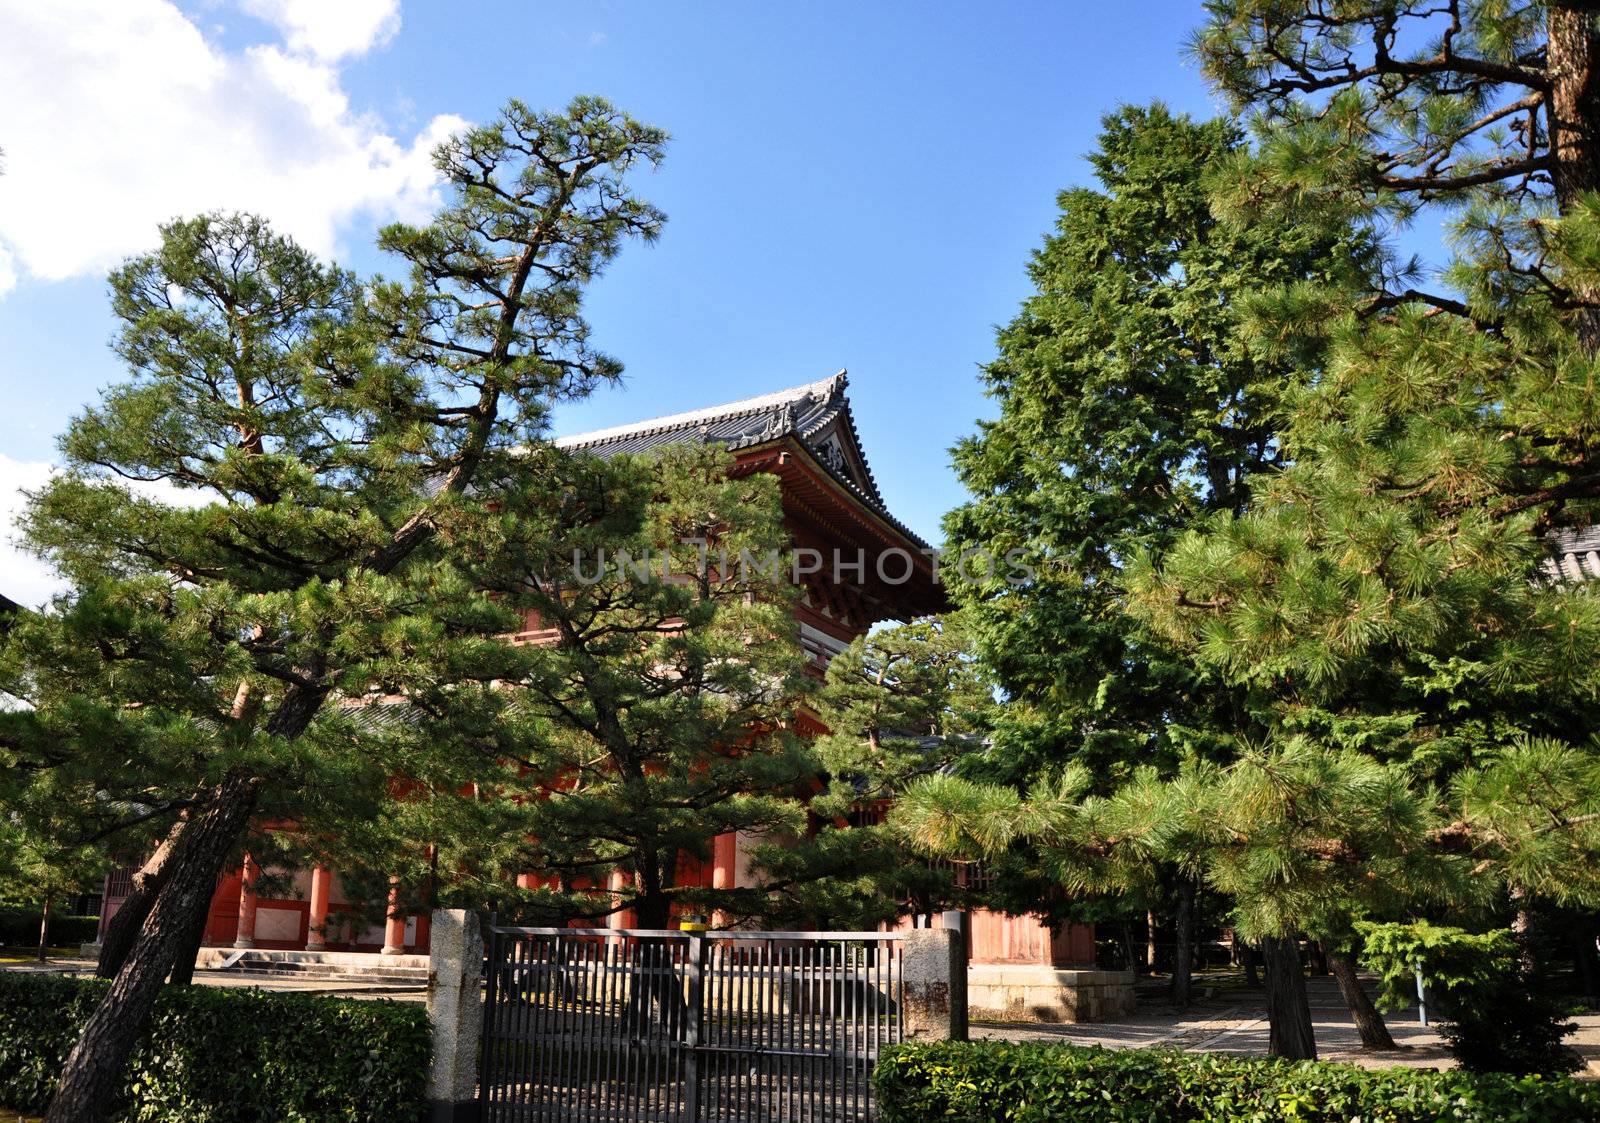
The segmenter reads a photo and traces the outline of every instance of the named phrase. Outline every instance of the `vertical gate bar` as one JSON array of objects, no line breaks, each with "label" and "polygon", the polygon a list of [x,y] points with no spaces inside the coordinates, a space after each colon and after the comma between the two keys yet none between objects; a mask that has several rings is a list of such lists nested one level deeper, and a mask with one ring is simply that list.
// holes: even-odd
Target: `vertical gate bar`
[{"label": "vertical gate bar", "polygon": [[[747,1051],[753,1044],[752,1038],[755,982],[751,977],[751,955],[753,948],[747,944],[737,945],[740,953],[740,975],[742,983],[739,1025],[739,1046]],[[736,1109],[741,1119],[753,1116],[750,1094],[754,1081],[750,1071],[756,1067],[756,1054],[741,1052],[738,1057]]]},{"label": "vertical gate bar", "polygon": [[[664,1016],[668,1034],[674,1044],[674,1068],[678,1087],[682,1100],[683,1120],[694,1121],[696,1117],[687,1111],[688,1092],[685,1080],[687,1073],[687,1058],[684,1048],[684,1028],[674,1010]],[[681,993],[687,986],[687,965],[684,946],[674,943],[669,957],[672,973],[671,977]]]},{"label": "vertical gate bar", "polygon": [[763,997],[766,985],[761,965],[765,953],[763,943],[747,944],[747,974],[751,977],[750,1014],[747,1031],[747,1044],[752,1051],[749,1056],[749,1069],[746,1073],[747,1087],[746,1103],[752,1117],[765,1117],[759,1114],[764,1110],[763,1087],[765,1058],[761,1052],[764,1021],[764,1008]]},{"label": "vertical gate bar", "polygon": [[612,1009],[618,1025],[619,1033],[626,1043],[627,1052],[624,1065],[624,1082],[620,1092],[620,1116],[624,1119],[631,1119],[635,1117],[632,1106],[635,1095],[636,1067],[643,1065],[636,1037],[627,1019],[626,1006],[628,989],[626,971],[626,960],[627,950],[625,941],[619,937],[612,949],[615,979]]},{"label": "vertical gate bar", "polygon": [[718,945],[707,934],[699,937],[705,950],[706,969],[702,981],[704,1000],[700,1031],[703,1043],[717,1047],[706,1053],[702,1067],[701,1090],[702,1114],[707,1118],[718,1118],[721,1114],[721,1089],[726,1055],[721,1046],[726,1045],[726,1027],[723,1010],[726,996]]},{"label": "vertical gate bar", "polygon": [[496,983],[498,972],[498,953],[497,912],[489,915],[487,959],[488,965],[481,1037],[482,1045],[482,1059],[479,1090],[479,1100],[487,1109],[484,1114],[488,1123],[492,1123],[493,1107],[495,1101],[493,1077],[497,1050],[496,999]]},{"label": "vertical gate bar", "polygon": [[505,1028],[506,1047],[502,1057],[507,1066],[503,1076],[507,1119],[519,1119],[523,1117],[519,1109],[526,1104],[530,1086],[525,1079],[530,1059],[526,1054],[525,1032],[523,1026],[526,1008],[521,991],[524,979],[518,968],[519,957],[525,954],[525,940],[509,934],[504,949],[501,967],[503,973],[500,999]]},{"label": "vertical gate bar", "polygon": [[591,941],[589,937],[580,937],[573,942],[576,988],[564,997],[563,1006],[567,1014],[567,1030],[561,1037],[563,1048],[569,1051],[568,1082],[573,1092],[569,1109],[574,1118],[586,1118],[590,1105],[590,1087],[589,1070],[594,1042],[589,1033],[587,997],[590,987],[590,965]]},{"label": "vertical gate bar", "polygon": [[569,962],[573,950],[562,936],[540,938],[539,945],[545,960],[544,974],[551,984],[544,989],[544,1000],[533,1007],[543,1015],[543,1052],[548,1054],[550,1077],[544,1083],[539,1120],[557,1120],[563,1117],[571,1080],[571,1054],[567,1047],[571,1031],[571,1010],[566,998],[570,976]]},{"label": "vertical gate bar", "polygon": [[599,957],[601,946],[595,937],[583,938],[584,960],[583,988],[578,1008],[579,1026],[575,1039],[584,1043],[582,1063],[583,1103],[587,1118],[602,1118],[603,1087],[601,1075],[601,1068],[608,1045],[603,1026],[596,1015],[599,1009],[597,997],[601,984]]},{"label": "vertical gate bar", "polygon": [[651,1119],[650,1106],[642,1090],[651,1087],[653,1082],[651,1045],[647,1024],[638,1021],[634,1008],[636,990],[639,985],[637,971],[646,951],[635,941],[628,938],[626,952],[627,969],[624,977],[627,985],[627,997],[625,1001],[625,1016],[628,1020],[629,1032],[637,1037],[639,1044],[638,1081],[634,1094],[637,1117],[641,1120]]},{"label": "vertical gate bar", "polygon": [[638,1013],[638,992],[646,959],[650,953],[650,947],[642,941],[629,941],[627,952],[627,1020],[630,1032],[638,1042],[638,1067],[637,1078],[629,1089],[630,1109],[636,1119],[650,1118],[646,1102],[638,1098],[638,1089],[650,1085],[652,1061],[650,1039],[650,1022]]},{"label": "vertical gate bar", "polygon": [[560,1051],[562,1076],[557,1086],[561,1098],[555,1109],[565,1112],[567,1118],[580,1118],[579,1113],[584,1105],[584,1089],[581,1070],[586,1051],[581,1022],[583,1013],[581,1004],[586,970],[584,939],[578,938],[562,948],[557,958],[560,977],[570,980],[570,985],[558,992],[556,1008],[560,1011],[561,1027],[555,1042]]},{"label": "vertical gate bar", "polygon": [[526,935],[521,938],[523,959],[519,975],[520,1019],[529,1052],[526,1064],[531,1077],[524,1101],[528,1107],[528,1119],[542,1120],[551,1085],[557,1079],[556,1064],[558,1058],[551,1052],[549,1026],[552,1011],[547,998],[542,1000],[536,985],[537,974],[548,957],[549,943],[541,937]]},{"label": "vertical gate bar", "polygon": [[815,980],[811,987],[814,998],[811,1009],[810,1028],[810,1048],[813,1077],[809,1083],[812,1091],[812,1120],[821,1120],[826,1077],[823,1067],[826,1045],[827,977],[828,946],[823,941],[814,941],[810,952],[813,964],[812,972]]},{"label": "vertical gate bar", "polygon": [[760,1072],[757,1088],[763,1112],[771,1105],[776,1106],[781,1102],[771,1092],[774,1063],[770,1051],[773,1047],[771,1028],[775,972],[772,942],[764,939],[759,946],[759,968],[762,976],[757,1000],[759,1024],[756,1035],[756,1043],[763,1052],[758,1054]]},{"label": "vertical gate bar", "polygon": [[726,1050],[728,1043],[727,1002],[728,997],[727,976],[728,965],[725,961],[722,947],[709,936],[703,936],[707,959],[707,972],[703,984],[706,994],[706,1014],[701,1030],[707,1041],[718,1047],[707,1058],[707,1072],[702,1094],[709,1118],[720,1118],[723,1113],[728,1054]]},{"label": "vertical gate bar", "polygon": [[538,951],[531,937],[520,935],[509,946],[507,990],[512,999],[510,1022],[515,1028],[518,1081],[513,1086],[511,1099],[517,1106],[516,1116],[520,1119],[538,1119],[537,1098],[543,1084],[535,1074],[537,1065],[543,1062],[543,1054],[538,1045],[536,997],[532,990],[534,975],[534,958]]},{"label": "vertical gate bar", "polygon": [[790,1021],[793,1028],[794,1066],[796,1072],[797,1118],[802,1123],[808,1123],[806,1109],[804,1048],[807,1001],[805,990],[805,971],[808,948],[802,941],[794,947],[795,1009]]},{"label": "vertical gate bar", "polygon": [[777,1106],[782,1118],[790,1119],[787,1101],[788,1086],[784,1071],[786,1060],[782,1053],[783,1041],[782,1026],[784,1017],[782,1009],[785,998],[782,979],[783,947],[769,940],[767,944],[768,976],[766,1034],[774,1055],[769,1069],[771,1100]]},{"label": "vertical gate bar", "polygon": [[600,1022],[610,1044],[606,1050],[605,1081],[601,1107],[603,1118],[609,1120],[618,1114],[619,1103],[617,1095],[619,1079],[626,1056],[627,1045],[626,1036],[619,1032],[614,1020],[614,992],[615,976],[610,938],[603,938],[598,946],[601,965],[602,989],[596,1000],[600,1011]]},{"label": "vertical gate bar", "polygon": [[851,1089],[850,1114],[852,1118],[859,1117],[864,1106],[862,1100],[864,1090],[861,1078],[861,1057],[864,1053],[864,1034],[865,1026],[862,1017],[867,1001],[865,982],[866,952],[869,942],[863,941],[851,952],[850,1009],[850,1057]]},{"label": "vertical gate bar", "polygon": [[[772,1026],[778,1033],[778,1066],[782,1074],[779,1078],[779,1084],[784,1092],[784,1111],[789,1118],[795,1118],[800,1100],[795,1094],[795,1082],[792,1078],[792,1058],[789,1046],[794,1045],[792,1029],[795,1011],[789,1011],[779,1006],[778,1019]],[[782,1003],[794,1007],[794,1000],[789,985],[789,959],[790,947],[778,945],[778,959],[782,966],[779,976],[782,983]]]},{"label": "vertical gate bar", "polygon": [[[678,969],[678,945],[671,941],[656,941],[656,974],[652,975],[651,993],[656,999],[656,1015],[651,1023],[659,1048],[657,1070],[667,1084],[677,1089],[678,1102],[682,1105],[683,1087],[683,1051],[678,1047],[677,1032],[672,1025],[672,1012],[660,1002],[667,983],[677,985]],[[662,1101],[661,1110],[667,1110],[666,1101]]]},{"label": "vertical gate bar", "polygon": [[547,1004],[540,1000],[537,978],[546,957],[546,941],[534,935],[525,934],[518,937],[520,960],[514,978],[518,984],[518,1021],[522,1046],[527,1052],[522,1067],[529,1078],[520,1101],[526,1106],[524,1118],[543,1119],[543,1106],[553,1075],[552,1062],[547,1043]]},{"label": "vertical gate bar", "polygon": [[689,935],[685,958],[687,989],[684,1012],[686,1021],[683,1031],[685,1050],[686,1113],[689,1119],[698,1123],[702,1118],[700,1100],[700,1084],[701,1060],[699,1052],[705,991],[703,972],[705,961],[705,940],[699,933]]},{"label": "vertical gate bar", "polygon": [[802,1071],[800,1086],[802,1094],[802,1123],[815,1123],[815,1074],[812,1062],[812,1048],[816,1002],[815,977],[816,946],[812,940],[804,940],[799,948],[801,988],[801,1013],[798,1038],[799,1065]]},{"label": "vertical gate bar", "polygon": [[835,977],[834,1068],[833,1081],[835,1088],[836,1115],[849,1120],[853,1114],[850,1046],[852,1039],[850,1024],[852,1008],[849,978],[851,959],[849,941],[840,940],[836,949]]},{"label": "vertical gate bar", "polygon": [[805,1082],[811,1089],[811,1119],[821,1118],[822,1094],[827,1085],[827,1073],[822,1071],[822,1048],[826,1048],[823,1033],[827,1010],[827,945],[820,941],[811,941],[811,1000],[806,1049],[811,1055],[806,1064],[811,1064],[811,1079]]},{"label": "vertical gate bar", "polygon": [[830,1012],[829,1025],[830,1059],[828,1065],[828,1116],[834,1118],[848,1103],[847,1095],[848,1071],[840,1062],[847,1059],[843,1051],[847,1033],[844,1021],[848,1009],[843,972],[846,959],[846,944],[841,940],[835,944],[830,941],[830,953],[833,959],[829,1007]]},{"label": "vertical gate bar", "polygon": [[591,957],[593,977],[588,998],[593,1039],[598,1050],[594,1065],[594,1100],[597,1119],[609,1119],[614,1066],[619,1043],[610,1026],[607,993],[609,985],[607,944],[603,938],[595,939]]},{"label": "vertical gate bar", "polygon": [[814,1123],[814,1102],[808,1048],[811,1035],[810,1021],[814,1004],[811,989],[813,946],[810,940],[802,941],[798,949],[800,992],[797,1040],[798,1066],[801,1072],[799,1083],[801,1094],[801,1123]]},{"label": "vertical gate bar", "polygon": [[526,942],[526,959],[522,969],[522,998],[523,1018],[528,1026],[528,1037],[534,1048],[533,1068],[538,1075],[528,1097],[536,1120],[544,1120],[550,1097],[550,1085],[560,1079],[560,1055],[549,1047],[550,1039],[555,1037],[554,1026],[555,1012],[548,1001],[539,1000],[538,980],[541,967],[549,963],[551,942],[541,936],[532,936]]},{"label": "vertical gate bar", "polygon": [[624,1119],[627,1108],[628,1068],[632,1054],[631,1041],[619,1012],[618,948],[614,940],[607,936],[602,944],[606,975],[605,991],[602,999],[606,1025],[614,1040],[614,1059],[608,1070],[610,1074],[610,1087],[607,1104],[608,1118]]},{"label": "vertical gate bar", "polygon": [[[646,1071],[640,1094],[646,1097],[646,1110],[653,1108],[648,1099],[651,1090],[661,1086],[664,1068],[658,1049],[656,1023],[648,1017],[647,1005],[648,983],[642,972],[648,970],[652,959],[660,957],[658,945],[649,941],[638,941],[634,954],[635,967],[630,976],[631,992],[629,1002],[630,1018],[636,1019],[641,1034],[646,1042]],[[663,1096],[654,1106],[653,1116],[658,1119],[666,1101]],[[641,1007],[639,993],[643,988],[646,1007]]]},{"label": "vertical gate bar", "polygon": [[505,1119],[515,1118],[514,1108],[518,1103],[519,1078],[521,1074],[521,1049],[518,1043],[517,1013],[519,1005],[516,989],[518,977],[512,965],[518,948],[515,937],[507,935],[502,938],[497,970],[500,974],[496,1016],[502,1040],[498,1056],[497,1098],[501,1101]]}]

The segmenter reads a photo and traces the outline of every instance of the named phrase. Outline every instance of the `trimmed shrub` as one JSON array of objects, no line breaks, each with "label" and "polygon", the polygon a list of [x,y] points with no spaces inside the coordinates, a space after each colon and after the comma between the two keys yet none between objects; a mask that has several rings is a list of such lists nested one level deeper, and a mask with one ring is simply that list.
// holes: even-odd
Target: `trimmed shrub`
[{"label": "trimmed shrub", "polygon": [[1153,1049],[1110,1050],[1048,1044],[983,1041],[892,1046],[879,1060],[874,1076],[881,1123],[924,1123],[944,1119],[975,1123],[1266,1123],[1349,1123],[1547,1123],[1593,1123],[1600,1120],[1600,1087],[1563,1077],[1515,1076],[1418,1069],[1365,1070],[1351,1065],[1244,1058]]},{"label": "trimmed shrub", "polygon": [[[0,905],[0,946],[37,948],[41,915],[39,909]],[[99,920],[98,916],[54,915],[51,920],[49,935],[50,945],[60,947],[72,947],[94,941],[98,934]]]},{"label": "trimmed shrub", "polygon": [[1409,1004],[1414,985],[1414,971],[1419,964],[1452,1053],[1463,1068],[1477,1072],[1564,1073],[1583,1068],[1582,1057],[1562,1043],[1577,1027],[1569,1018],[1579,1004],[1555,990],[1543,972],[1529,970],[1518,962],[1522,949],[1512,931],[1503,928],[1480,934],[1421,921],[1407,924],[1358,924],[1364,941],[1363,965],[1379,973],[1381,982],[1380,1007],[1397,1010]]},{"label": "trimmed shrub", "polygon": [[[146,1123],[388,1123],[423,1118],[431,1033],[422,1005],[242,989],[188,986],[164,988],[149,1026],[131,1057],[117,1119]],[[108,983],[32,972],[0,972],[0,1103],[24,1110],[40,1111],[48,1104],[59,1068]]]}]

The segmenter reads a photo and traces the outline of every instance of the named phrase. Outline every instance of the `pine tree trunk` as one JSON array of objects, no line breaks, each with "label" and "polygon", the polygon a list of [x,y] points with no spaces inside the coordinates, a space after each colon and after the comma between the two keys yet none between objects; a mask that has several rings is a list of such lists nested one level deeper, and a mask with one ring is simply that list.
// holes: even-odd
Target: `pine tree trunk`
[{"label": "pine tree trunk", "polygon": [[202,812],[192,818],[170,860],[172,870],[120,971],[87,1022],[65,1063],[44,1123],[98,1123],[109,1118],[128,1057],[166,979],[190,936],[194,914],[207,910],[225,860],[247,825],[256,802],[261,780],[237,768],[216,785]]},{"label": "pine tree trunk", "polygon": [[[1553,0],[1547,11],[1547,54],[1546,71],[1550,84],[1547,106],[1551,133],[1550,150],[1554,158],[1553,178],[1558,209],[1565,215],[1582,193],[1600,188],[1600,41],[1592,3],[1575,0]],[[1575,313],[1574,326],[1580,342],[1590,356],[1600,353],[1600,308],[1581,308]],[[1600,303],[1600,291],[1591,285],[1578,285],[1575,292],[1583,299]]]},{"label": "pine tree trunk", "polygon": [[1169,996],[1171,1001],[1177,1006],[1187,1006],[1191,1003],[1192,980],[1192,954],[1195,919],[1196,884],[1190,876],[1184,875],[1179,878],[1174,922],[1175,930],[1174,964]]},{"label": "pine tree trunk", "polygon": [[[180,950],[171,972],[168,984],[184,986],[192,984],[196,961],[204,939],[204,934],[210,915],[209,898],[206,907],[196,912],[190,920],[190,925],[184,946]],[[213,887],[213,898],[216,891]]]},{"label": "pine tree trunk", "polygon": [[165,840],[161,843],[132,878],[133,891],[122,903],[107,925],[102,938],[96,974],[101,979],[113,979],[118,974],[170,872],[168,861],[186,824],[181,820],[174,824]]},{"label": "pine tree trunk", "polygon": [[1383,1019],[1360,980],[1353,960],[1345,952],[1324,946],[1324,953],[1328,966],[1353,1017],[1363,1048],[1375,1050],[1394,1050],[1398,1048]]},{"label": "pine tree trunk", "polygon": [[1266,994],[1269,1023],[1269,1053],[1274,1056],[1295,1060],[1318,1059],[1305,979],[1297,943],[1293,937],[1267,937],[1262,942],[1266,971]]},{"label": "pine tree trunk", "polygon": [[1145,970],[1146,974],[1154,974],[1156,970],[1157,949],[1156,944],[1156,923],[1154,910],[1147,910],[1146,920],[1147,924],[1146,957]]},{"label": "pine tree trunk", "polygon": [[46,897],[42,907],[37,958],[40,963],[46,962],[52,908],[51,898]]}]

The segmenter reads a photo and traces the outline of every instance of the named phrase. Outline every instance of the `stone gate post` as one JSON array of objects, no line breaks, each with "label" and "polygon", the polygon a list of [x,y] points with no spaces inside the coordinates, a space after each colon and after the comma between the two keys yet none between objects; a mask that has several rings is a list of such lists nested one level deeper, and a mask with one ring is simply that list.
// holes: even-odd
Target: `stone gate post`
[{"label": "stone gate post", "polygon": [[427,1005],[433,1033],[433,1051],[428,1083],[429,1123],[475,1123],[478,1119],[478,1050],[483,1018],[480,983],[484,949],[477,913],[467,910],[436,909],[431,916],[429,979]]},{"label": "stone gate post", "polygon": [[906,1041],[966,1040],[968,1035],[967,967],[964,933],[954,928],[916,928],[904,932],[902,971],[904,998],[903,1022]]}]

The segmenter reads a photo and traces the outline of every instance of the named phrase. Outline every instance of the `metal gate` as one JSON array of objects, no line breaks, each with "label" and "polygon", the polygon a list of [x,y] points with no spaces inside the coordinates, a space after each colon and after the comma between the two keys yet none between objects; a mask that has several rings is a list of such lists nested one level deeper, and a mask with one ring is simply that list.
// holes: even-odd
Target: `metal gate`
[{"label": "metal gate", "polygon": [[561,1120],[678,1123],[829,1123],[874,1119],[870,1076],[881,1047],[902,1037],[901,934],[872,932],[686,932],[503,927],[490,923],[480,1096],[485,1123]]}]

